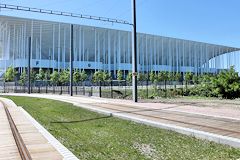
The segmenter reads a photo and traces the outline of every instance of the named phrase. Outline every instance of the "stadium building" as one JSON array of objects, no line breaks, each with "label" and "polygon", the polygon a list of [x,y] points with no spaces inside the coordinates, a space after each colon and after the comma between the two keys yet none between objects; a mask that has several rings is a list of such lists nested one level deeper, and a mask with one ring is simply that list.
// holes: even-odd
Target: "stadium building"
[{"label": "stadium building", "polygon": [[[42,68],[60,71],[60,70],[69,68],[70,42],[70,24],[58,22],[54,22],[5,16],[0,16],[0,78],[9,66],[16,68],[18,72],[22,72],[23,68],[27,68],[27,59],[29,51],[28,40],[31,36],[31,67],[35,69]],[[217,73],[221,70],[237,64],[237,60],[239,48],[225,46],[193,41],[147,34],[141,33],[137,33],[137,52],[138,72],[156,71],[167,71],[184,73],[187,72],[193,72],[197,74],[207,73]],[[131,62],[131,32],[127,31],[96,27],[92,26],[74,25],[74,56],[73,69],[83,69],[89,71],[104,70],[112,73],[116,76],[117,70],[122,70],[125,74],[132,69]]]}]

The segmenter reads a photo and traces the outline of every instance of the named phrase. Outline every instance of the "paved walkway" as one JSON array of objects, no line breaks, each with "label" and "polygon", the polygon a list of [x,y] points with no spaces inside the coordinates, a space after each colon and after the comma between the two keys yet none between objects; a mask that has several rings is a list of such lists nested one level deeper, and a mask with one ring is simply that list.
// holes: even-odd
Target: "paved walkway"
[{"label": "paved walkway", "polygon": [[162,128],[176,131],[185,134],[214,141],[220,143],[227,144],[236,147],[240,147],[240,109],[228,108],[230,109],[224,108],[200,107],[195,107],[190,105],[186,106],[180,106],[175,104],[153,103],[134,103],[131,101],[125,100],[121,100],[103,99],[92,97],[72,97],[65,95],[56,95],[30,94],[32,95],[24,94],[10,94],[13,95],[18,95],[36,97],[46,98],[58,100],[73,103],[74,105],[90,109],[91,110],[135,121]]}]

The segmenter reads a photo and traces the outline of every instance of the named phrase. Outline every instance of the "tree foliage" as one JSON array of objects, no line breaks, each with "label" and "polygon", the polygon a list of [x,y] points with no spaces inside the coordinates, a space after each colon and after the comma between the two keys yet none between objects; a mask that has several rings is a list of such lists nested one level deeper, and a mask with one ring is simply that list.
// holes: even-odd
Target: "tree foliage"
[{"label": "tree foliage", "polygon": [[217,75],[212,75],[206,74],[201,77],[201,82],[199,82],[200,84],[196,86],[193,89],[192,88],[190,93],[194,95],[197,95],[211,97],[218,97],[225,98],[229,99],[240,98],[240,79],[238,74],[234,69],[234,67],[232,67],[228,70],[226,70],[221,72]]},{"label": "tree foliage", "polygon": [[68,70],[62,70],[60,73],[59,77],[59,81],[61,84],[62,85],[67,85],[65,84],[69,83],[70,79],[70,71]]},{"label": "tree foliage", "polygon": [[11,66],[12,67],[9,67],[6,71],[5,75],[4,76],[5,81],[8,82],[13,82],[15,79],[15,77],[17,74],[16,70]]},{"label": "tree foliage", "polygon": [[23,86],[26,84],[27,80],[27,74],[25,69],[24,69],[20,76],[19,83],[22,87]]},{"label": "tree foliage", "polygon": [[41,80],[41,81],[45,80],[45,73],[43,69],[39,69],[38,73],[36,74],[36,78],[37,80]]},{"label": "tree foliage", "polygon": [[51,80],[52,84],[57,85],[60,81],[59,77],[60,77],[58,72],[57,71],[53,71],[53,72],[50,76],[50,82]]},{"label": "tree foliage", "polygon": [[123,80],[123,72],[120,70],[118,70],[117,75],[117,80]]},{"label": "tree foliage", "polygon": [[132,72],[129,71],[127,75],[126,80],[129,84],[130,83],[132,82]]}]

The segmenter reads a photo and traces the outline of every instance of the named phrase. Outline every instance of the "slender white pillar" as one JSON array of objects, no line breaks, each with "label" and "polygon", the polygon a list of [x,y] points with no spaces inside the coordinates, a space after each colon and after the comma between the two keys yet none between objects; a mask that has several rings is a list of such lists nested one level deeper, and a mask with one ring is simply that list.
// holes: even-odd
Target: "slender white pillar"
[{"label": "slender white pillar", "polygon": [[54,58],[55,54],[55,26],[53,23],[52,29],[53,33],[52,31],[52,67],[51,65],[52,69],[52,71],[53,73],[55,68],[54,65],[55,56]]},{"label": "slender white pillar", "polygon": [[109,29],[108,32],[108,73],[111,73],[111,37]]},{"label": "slender white pillar", "polygon": [[40,63],[39,64],[41,69],[42,67],[42,23],[40,23],[40,27],[39,38],[39,57]]},{"label": "slender white pillar", "polygon": [[61,26],[59,22],[58,27],[58,63],[57,61],[58,67],[58,72],[60,72],[60,68],[61,60],[60,61],[61,47],[60,45],[61,39],[60,40],[61,36],[60,38],[61,32]]},{"label": "slender white pillar", "polygon": [[97,60],[97,39],[96,35],[97,37],[96,28],[94,28],[94,32],[95,46],[95,58],[94,56],[95,62],[95,71],[96,73]]}]

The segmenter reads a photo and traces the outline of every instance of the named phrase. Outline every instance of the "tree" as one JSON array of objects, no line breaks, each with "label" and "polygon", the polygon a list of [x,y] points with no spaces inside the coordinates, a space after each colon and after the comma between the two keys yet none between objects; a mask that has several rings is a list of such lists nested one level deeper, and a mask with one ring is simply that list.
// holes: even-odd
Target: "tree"
[{"label": "tree", "polygon": [[118,70],[117,75],[117,80],[121,81],[122,79],[123,81],[123,72],[120,70]]},{"label": "tree", "polygon": [[127,82],[130,83],[132,82],[132,72],[129,71],[126,78]]},{"label": "tree", "polygon": [[4,76],[5,81],[8,82],[13,82],[15,78],[15,77],[17,74],[16,70],[11,66],[6,70],[6,72]]},{"label": "tree", "polygon": [[49,81],[51,77],[50,70],[48,70],[45,72],[44,79],[48,81],[48,79]]},{"label": "tree", "polygon": [[62,85],[63,85],[67,84],[70,80],[70,74],[69,70],[65,70],[61,71],[61,72],[59,76],[59,81],[61,84]]},{"label": "tree", "polygon": [[239,98],[240,96],[240,79],[237,72],[234,70],[234,66],[231,66],[229,70],[220,72],[221,73],[217,75],[217,77],[212,76],[211,82],[212,86],[211,90],[212,90],[213,95],[211,96],[216,96],[225,98],[230,99]]},{"label": "tree", "polygon": [[169,79],[168,72],[166,71],[161,71],[160,73],[159,71],[158,77],[158,81],[164,81],[165,91],[167,87],[166,88],[168,77]]},{"label": "tree", "polygon": [[191,72],[187,72],[187,74],[186,72],[184,78],[185,82],[186,90],[188,89],[187,86],[192,79],[193,75]]},{"label": "tree", "polygon": [[181,74],[179,73],[175,73],[175,77],[174,75],[175,81],[178,81],[178,83],[181,79]]},{"label": "tree", "polygon": [[50,82],[51,80],[52,84],[57,85],[59,82],[59,77],[60,77],[58,72],[56,71],[54,71],[50,76]]},{"label": "tree", "polygon": [[103,81],[103,72],[101,71],[96,71],[93,76],[92,79],[92,80],[94,83]]},{"label": "tree", "polygon": [[149,81],[150,79],[151,83],[154,83],[156,80],[156,76],[154,72],[152,70],[149,75]]},{"label": "tree", "polygon": [[103,81],[107,81],[111,80],[111,73],[103,72]]},{"label": "tree", "polygon": [[30,77],[31,83],[35,82],[36,78],[36,73],[32,68],[30,72]]},{"label": "tree", "polygon": [[177,73],[174,74],[174,78],[175,84],[174,83],[175,91],[177,87],[176,86],[176,82],[179,82],[181,79],[181,74],[177,72]]},{"label": "tree", "polygon": [[146,79],[146,75],[143,73],[139,73],[137,77],[138,80],[141,84],[143,87],[143,83]]},{"label": "tree", "polygon": [[86,72],[84,70],[80,72],[80,79],[81,83],[87,80],[88,76]]},{"label": "tree", "polygon": [[26,84],[27,80],[27,74],[25,69],[24,69],[20,76],[19,84],[22,86],[24,86]]},{"label": "tree", "polygon": [[193,75],[192,78],[193,82],[195,85],[199,83],[199,80],[198,75]]},{"label": "tree", "polygon": [[43,81],[45,78],[45,73],[43,69],[39,69],[39,71],[37,75],[36,74],[36,79],[39,80]]},{"label": "tree", "polygon": [[81,80],[81,74],[79,70],[75,70],[77,71],[74,71],[73,76],[73,80],[75,83],[79,83]]}]

